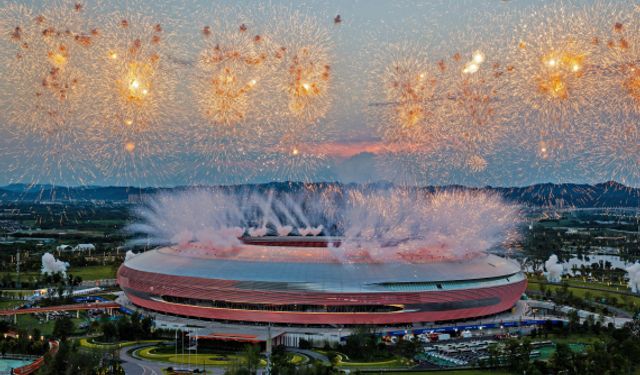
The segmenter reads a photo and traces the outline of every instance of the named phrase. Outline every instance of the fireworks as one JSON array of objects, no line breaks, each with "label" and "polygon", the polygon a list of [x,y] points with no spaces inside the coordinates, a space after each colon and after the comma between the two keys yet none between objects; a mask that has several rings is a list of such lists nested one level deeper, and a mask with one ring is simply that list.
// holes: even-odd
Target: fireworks
[{"label": "fireworks", "polygon": [[92,52],[94,43],[100,33],[84,20],[80,11],[76,11],[69,2],[54,6],[33,9],[18,5],[8,5],[2,9],[0,26],[3,72],[1,81],[3,110],[2,123],[10,127],[14,145],[29,151],[17,159],[25,161],[22,178],[38,179],[38,169],[43,169],[41,175],[52,181],[75,175],[80,181],[87,175],[76,169],[83,165],[82,144],[71,150],[70,144],[81,143],[86,130],[82,123],[88,116],[83,100],[90,88],[88,77],[91,71],[83,63]]},{"label": "fireworks", "polygon": [[416,53],[414,46],[393,45],[386,48],[388,52],[380,56],[379,69],[372,72],[370,82],[372,121],[376,121],[379,131],[387,142],[395,142],[410,139],[417,141],[423,139],[426,134],[434,129],[434,112],[437,108],[436,98],[437,84],[433,69],[427,56],[422,53]]},{"label": "fireworks", "polygon": [[330,36],[327,30],[319,25],[316,19],[297,12],[293,12],[290,18],[279,20],[276,24],[275,39],[280,45],[274,52],[274,57],[278,63],[277,85],[287,104],[289,117],[293,118],[303,126],[322,118],[330,108],[332,100],[332,81],[333,77],[331,52],[332,44]]},{"label": "fireworks", "polygon": [[[446,132],[445,143],[450,152],[449,157],[459,166],[476,174],[486,169],[488,163],[486,158],[493,152],[498,142],[504,137],[506,129],[513,114],[513,108],[506,97],[508,81],[513,72],[512,67],[501,56],[498,49],[490,47],[491,43],[481,43],[478,38],[474,38],[475,43],[483,48],[467,47],[456,52],[449,59],[445,60],[446,68],[440,70],[440,78],[444,83],[445,99],[442,103],[444,110],[442,121],[447,124],[444,128]],[[456,44],[463,46],[469,44],[460,42]],[[468,38],[469,32],[462,35]]]},{"label": "fireworks", "polygon": [[241,236],[287,235],[322,235],[342,236],[341,246],[330,249],[338,260],[344,262],[367,260],[378,262],[422,262],[435,259],[461,259],[473,257],[503,243],[515,240],[519,213],[517,207],[505,203],[498,197],[487,193],[458,191],[427,193],[417,190],[362,191],[357,189],[342,191],[330,186],[315,191],[305,188],[290,194],[270,192],[263,194],[230,193],[217,190],[189,190],[174,194],[161,194],[151,199],[135,212],[140,220],[128,228],[130,232],[139,236],[140,241],[157,245],[175,244],[184,245],[196,241],[213,250],[234,249],[241,252]]},{"label": "fireworks", "polygon": [[[250,179],[311,179],[332,177],[335,156],[322,143],[348,140],[363,134],[381,144],[376,154],[385,172],[372,175],[402,183],[494,182],[536,176],[566,178],[579,171],[591,178],[603,176],[637,184],[638,130],[635,118],[640,112],[640,29],[637,12],[631,5],[602,1],[593,5],[553,4],[503,13],[476,11],[463,13],[455,30],[440,27],[421,14],[416,20],[429,29],[406,38],[398,35],[380,36],[360,50],[347,9],[339,15],[274,6],[195,8],[192,22],[176,19],[171,7],[122,6],[104,3],[97,7],[64,1],[29,5],[8,4],[0,11],[2,130],[12,169],[34,180],[74,179],[82,184],[93,179],[123,182],[145,181],[151,176],[174,178],[184,173],[188,182],[225,181],[241,182]],[[366,108],[363,112],[349,107],[349,103]],[[513,166],[512,173],[504,174],[505,165]]]},{"label": "fireworks", "polygon": [[275,176],[275,180],[311,182],[312,178],[321,175],[321,170],[326,164],[326,155],[318,147],[313,144],[307,144],[300,140],[298,144],[295,140],[285,140],[274,147],[275,152],[270,155],[265,164],[270,175]]},{"label": "fireworks", "polygon": [[109,14],[105,23],[104,41],[99,44],[99,51],[94,56],[99,71],[95,72],[94,80],[96,88],[97,100],[102,104],[99,109],[106,120],[107,126],[124,127],[139,129],[156,126],[164,116],[177,117],[172,104],[175,100],[176,77],[169,59],[174,48],[171,44],[166,26],[151,18],[139,16],[130,12]]},{"label": "fireworks", "polygon": [[[270,43],[267,37],[252,30],[242,23],[240,28],[236,25],[217,25],[215,33],[203,33],[202,37],[204,46],[201,50],[197,63],[197,72],[195,81],[192,89],[201,112],[205,118],[218,125],[235,125],[249,118],[248,112],[251,111],[251,117],[259,115],[261,108],[257,90],[264,90],[266,76],[270,69],[269,58]],[[210,30],[210,26],[205,26],[205,30]]]},{"label": "fireworks", "polygon": [[595,174],[601,181],[609,181],[614,180],[625,184],[632,183],[640,178],[640,128],[635,117],[625,116],[618,117],[609,117],[598,125],[595,132],[596,136],[587,142],[590,151],[584,167],[587,173]]}]

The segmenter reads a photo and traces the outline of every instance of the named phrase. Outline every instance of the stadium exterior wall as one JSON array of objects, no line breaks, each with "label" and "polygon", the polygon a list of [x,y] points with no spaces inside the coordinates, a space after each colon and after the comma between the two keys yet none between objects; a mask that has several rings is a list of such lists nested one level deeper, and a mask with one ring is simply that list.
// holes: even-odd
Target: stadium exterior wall
[{"label": "stadium exterior wall", "polygon": [[[174,315],[225,321],[258,322],[310,325],[356,325],[373,324],[378,325],[461,320],[493,315],[506,311],[513,307],[526,288],[526,278],[521,277],[509,283],[495,286],[439,291],[377,292],[373,293],[361,292],[336,292],[264,290],[251,290],[236,288],[235,281],[153,273],[130,268],[125,263],[118,272],[118,281],[130,301],[141,308]],[[279,306],[285,305],[342,306],[360,305],[365,306],[387,305],[400,307],[397,311],[370,312],[277,311],[257,309],[223,308],[168,301],[165,297],[211,301],[221,300],[240,303],[256,303]]]}]

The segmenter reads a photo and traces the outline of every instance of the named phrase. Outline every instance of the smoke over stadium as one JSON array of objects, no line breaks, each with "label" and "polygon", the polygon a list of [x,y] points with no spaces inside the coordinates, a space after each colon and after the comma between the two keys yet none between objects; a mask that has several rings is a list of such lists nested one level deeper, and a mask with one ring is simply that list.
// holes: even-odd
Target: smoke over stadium
[{"label": "smoke over stadium", "polygon": [[118,274],[118,281],[130,301],[139,308],[181,316],[218,320],[296,324],[389,324],[474,318],[498,313],[512,308],[526,286],[526,280],[518,264],[487,252],[491,248],[515,239],[518,208],[489,193],[457,191],[428,193],[417,190],[338,190],[330,187],[298,193],[233,193],[223,190],[189,190],[174,194],[160,194],[151,198],[136,211],[138,221],[127,228],[134,238],[131,243],[160,247],[126,259]]},{"label": "smoke over stadium", "polygon": [[200,189],[168,194],[159,194],[150,199],[135,212],[139,220],[127,228],[135,236],[131,244],[176,245],[182,247],[195,243],[220,250],[228,250],[241,247],[243,237],[262,237],[267,236],[340,237],[329,245],[338,261],[347,262],[366,256],[373,261],[411,261],[436,257],[451,258],[465,258],[515,238],[518,215],[518,207],[506,203],[498,196],[482,192],[456,191],[429,193],[397,189],[381,191],[348,190],[344,192],[331,190],[293,194],[279,194],[275,192],[238,194],[217,190]]}]

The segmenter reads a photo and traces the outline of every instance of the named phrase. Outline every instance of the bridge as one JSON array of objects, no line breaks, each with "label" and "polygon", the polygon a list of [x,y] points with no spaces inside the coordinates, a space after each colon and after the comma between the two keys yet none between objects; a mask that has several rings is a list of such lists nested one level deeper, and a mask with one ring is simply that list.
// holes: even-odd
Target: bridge
[{"label": "bridge", "polygon": [[106,310],[110,313],[114,309],[119,309],[120,305],[112,301],[106,302],[99,302],[83,303],[41,307],[37,307],[17,309],[10,309],[0,310],[0,316],[14,316],[14,320],[17,319],[17,315],[41,313],[45,313],[48,321],[49,313],[53,312],[68,311],[76,311],[78,315],[80,311],[92,310],[97,309],[102,309]]}]

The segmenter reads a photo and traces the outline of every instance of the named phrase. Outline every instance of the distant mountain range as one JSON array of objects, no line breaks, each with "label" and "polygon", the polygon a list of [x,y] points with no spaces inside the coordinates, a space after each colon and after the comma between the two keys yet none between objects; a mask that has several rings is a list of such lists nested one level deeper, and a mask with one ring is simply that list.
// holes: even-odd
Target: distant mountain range
[{"label": "distant mountain range", "polygon": [[[495,192],[501,195],[507,200],[529,206],[554,207],[575,207],[579,208],[600,207],[640,207],[640,188],[631,188],[616,182],[612,181],[593,185],[565,183],[561,184],[545,183],[522,187],[490,187],[474,188],[455,185],[420,187],[426,191],[459,190],[475,190]],[[0,188],[0,202],[20,201],[25,202],[83,202],[98,201],[121,202],[137,202],[142,197],[160,192],[183,190],[193,187],[155,188],[147,188],[99,186],[66,187],[47,185],[12,184]],[[222,188],[234,191],[249,189],[261,191],[271,190],[280,191],[298,191],[310,185],[320,190],[329,186],[342,188],[347,190],[359,187],[375,190],[392,188],[394,184],[387,182],[382,182],[364,185],[333,183],[321,183],[305,184],[297,182],[270,182],[272,183],[226,186]]]}]

